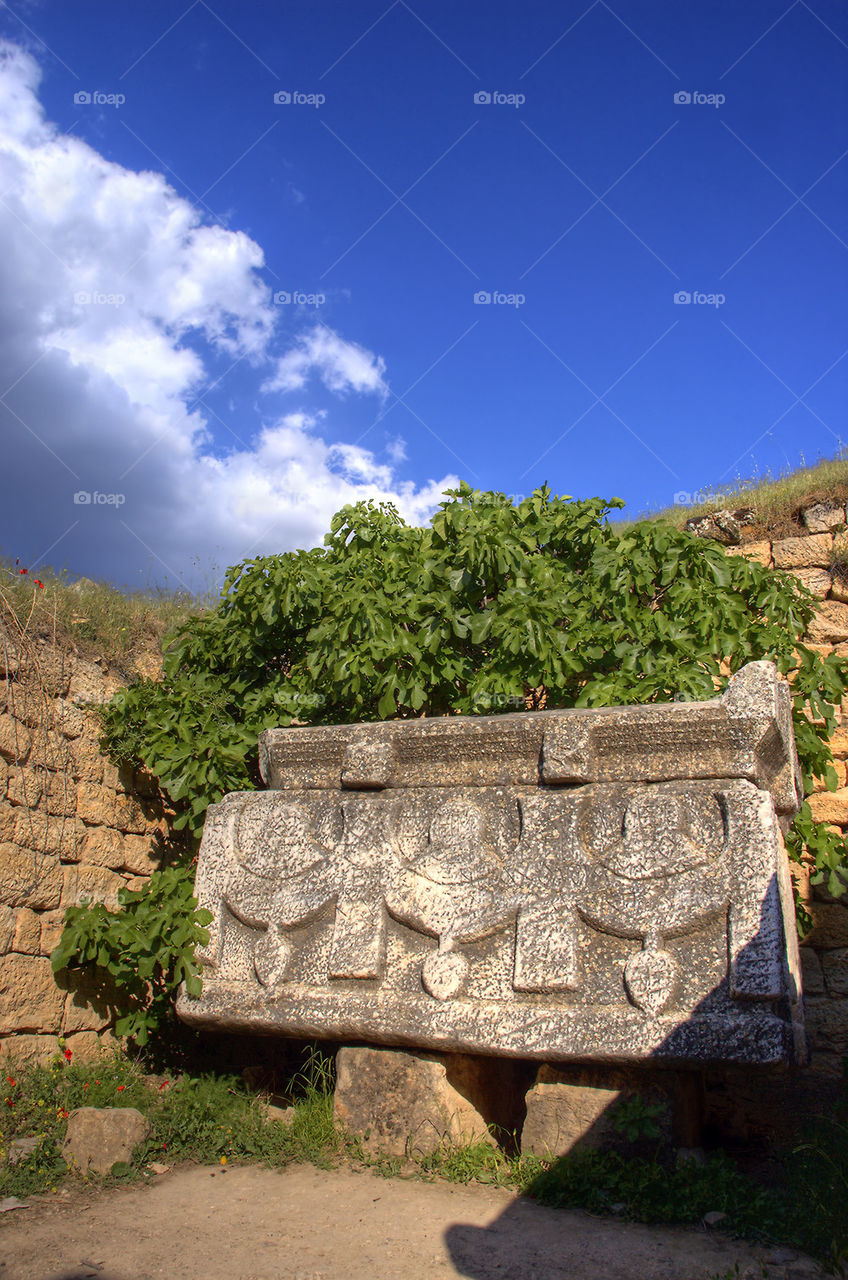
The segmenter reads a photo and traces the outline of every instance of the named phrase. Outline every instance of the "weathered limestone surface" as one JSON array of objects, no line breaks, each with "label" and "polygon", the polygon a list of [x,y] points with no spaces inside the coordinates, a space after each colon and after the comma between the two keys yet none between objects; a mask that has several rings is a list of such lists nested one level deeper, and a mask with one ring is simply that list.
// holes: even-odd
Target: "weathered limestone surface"
[{"label": "weathered limestone surface", "polygon": [[552,1060],[780,1063],[803,1055],[798,955],[780,815],[791,816],[801,800],[787,689],[769,663],[752,663],[735,677],[722,698],[713,702],[269,731],[262,739],[263,774],[275,791],[232,794],[208,811],[196,883],[197,898],[213,913],[201,998],[180,997],[179,1012],[193,1024]]},{"label": "weathered limestone surface", "polygon": [[116,1162],[129,1163],[135,1149],[148,1135],[151,1125],[136,1108],[77,1108],[70,1113],[62,1155],[67,1162],[73,1163],[84,1172],[90,1169],[101,1174],[109,1173]]},{"label": "weathered limestone surface", "polygon": [[56,1032],[63,1033],[74,1053],[87,1053],[106,1042],[112,1012],[88,992],[66,992],[62,979],[53,976],[48,958],[59,941],[66,909],[87,897],[116,907],[118,891],[160,865],[171,817],[149,774],[117,769],[102,757],[98,743],[101,725],[93,708],[108,699],[122,681],[101,662],[87,660],[36,635],[23,639],[5,619],[0,620],[0,915],[0,1055],[22,1060],[48,1060],[57,1048]]},{"label": "weathered limestone surface", "polygon": [[[362,1135],[364,1146],[373,1154],[408,1156],[433,1152],[443,1142],[493,1142],[484,1118],[467,1095],[471,1090],[462,1091],[450,1082],[444,1060],[382,1049],[345,1047],[336,1056],[336,1086],[334,1096],[334,1113],[336,1120],[352,1132]],[[464,1061],[456,1054],[459,1066]]]}]

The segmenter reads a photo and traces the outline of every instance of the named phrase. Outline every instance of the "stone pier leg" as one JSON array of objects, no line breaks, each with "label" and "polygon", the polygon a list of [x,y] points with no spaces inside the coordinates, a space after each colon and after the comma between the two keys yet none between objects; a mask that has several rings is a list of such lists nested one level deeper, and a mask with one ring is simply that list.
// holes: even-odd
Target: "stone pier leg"
[{"label": "stone pier leg", "polygon": [[527,1063],[474,1055],[418,1053],[373,1047],[343,1047],[336,1056],[335,1120],[362,1138],[363,1144],[371,1154],[406,1156],[431,1153],[443,1142],[462,1143],[480,1141],[516,1148],[523,1118],[523,1095],[528,1083]]}]

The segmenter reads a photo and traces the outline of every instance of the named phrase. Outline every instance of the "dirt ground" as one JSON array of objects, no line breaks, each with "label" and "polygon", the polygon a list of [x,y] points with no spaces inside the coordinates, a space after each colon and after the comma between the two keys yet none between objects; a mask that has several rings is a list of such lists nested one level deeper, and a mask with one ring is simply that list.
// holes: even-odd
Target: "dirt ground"
[{"label": "dirt ground", "polygon": [[298,1165],[279,1172],[251,1166],[226,1169],[183,1166],[151,1179],[147,1185],[30,1199],[29,1207],[0,1215],[0,1280],[288,1280],[446,1280],[450,1277],[471,1277],[475,1280],[709,1280],[729,1274],[756,1280],[805,1280],[819,1272],[793,1252],[746,1245],[704,1230],[660,1229],[537,1206],[500,1189],[380,1178],[367,1171],[325,1171]]}]

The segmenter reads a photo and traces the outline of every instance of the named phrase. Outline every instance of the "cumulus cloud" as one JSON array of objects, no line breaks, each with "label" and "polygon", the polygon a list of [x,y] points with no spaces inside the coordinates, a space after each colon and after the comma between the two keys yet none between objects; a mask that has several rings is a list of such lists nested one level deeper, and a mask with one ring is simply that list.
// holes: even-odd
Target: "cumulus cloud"
[{"label": "cumulus cloud", "polygon": [[348,392],[387,394],[388,388],[383,379],[385,361],[354,342],[346,341],[325,326],[319,324],[310,333],[301,335],[295,347],[279,360],[273,377],[266,382],[263,389],[289,391],[303,388],[311,375],[317,375],[329,390],[343,395]]},{"label": "cumulus cloud", "polygon": [[[0,231],[6,250],[0,261],[0,412],[6,473],[15,477],[4,496],[2,550],[31,559],[66,564],[74,571],[137,582],[139,569],[155,580],[187,579],[191,561],[226,563],[254,554],[315,544],[338,506],[367,497],[394,501],[411,522],[425,522],[452,476],[420,485],[397,477],[402,451],[388,448],[384,461],[363,447],[333,440],[332,418],[305,399],[320,383],[340,402],[351,395],[386,395],[383,358],[321,324],[311,327],[282,350],[261,247],[246,234],[211,225],[156,172],[128,170],[46,120],[38,100],[39,68],[32,56],[10,43],[0,43]],[[221,424],[203,397],[236,366],[268,394],[263,404],[284,403],[277,418]]]}]

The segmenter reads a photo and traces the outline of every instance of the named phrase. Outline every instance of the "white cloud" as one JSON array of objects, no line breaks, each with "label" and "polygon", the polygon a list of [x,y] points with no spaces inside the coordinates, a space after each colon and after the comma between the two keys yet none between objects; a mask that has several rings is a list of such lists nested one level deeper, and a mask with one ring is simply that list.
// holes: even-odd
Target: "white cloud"
[{"label": "white cloud", "polygon": [[316,374],[328,389],[340,395],[352,391],[385,395],[389,390],[383,379],[385,364],[383,359],[354,342],[347,341],[325,326],[317,325],[307,334],[301,335],[295,347],[278,361],[275,373],[262,387],[267,391],[290,391],[304,388],[311,374]]},{"label": "white cloud", "polygon": [[[332,421],[310,403],[292,405],[292,393],[307,394],[313,376],[336,396],[387,394],[382,357],[320,325],[295,338],[291,350],[279,354],[271,292],[260,276],[264,252],[244,233],[207,224],[159,173],[127,170],[45,120],[37,99],[39,71],[33,57],[7,42],[0,45],[0,232],[6,249],[0,261],[0,389],[5,468],[17,478],[4,499],[2,550],[67,565],[74,571],[136,581],[140,564],[159,580],[166,569],[184,577],[190,561],[229,563],[248,555],[315,544],[339,506],[368,496],[395,502],[409,521],[424,523],[453,476],[421,486],[398,478],[399,448],[387,448],[384,462],[366,448],[332,440]],[[289,409],[281,420],[260,425],[231,419],[230,453],[221,451],[222,429],[198,396],[234,364],[267,389],[286,392]],[[73,504],[75,491],[124,495],[121,504]]]}]

